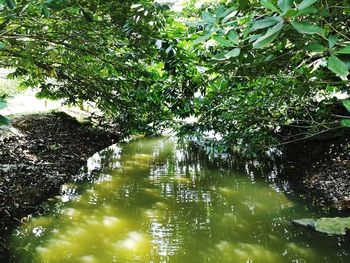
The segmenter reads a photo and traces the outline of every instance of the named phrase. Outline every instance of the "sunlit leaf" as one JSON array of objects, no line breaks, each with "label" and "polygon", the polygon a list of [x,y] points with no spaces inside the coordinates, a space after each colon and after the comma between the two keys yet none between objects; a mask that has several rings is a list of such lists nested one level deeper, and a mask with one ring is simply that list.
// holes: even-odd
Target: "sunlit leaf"
[{"label": "sunlit leaf", "polygon": [[234,49],[225,54],[224,56],[228,59],[230,58],[239,56],[241,51],[240,48],[234,48]]},{"label": "sunlit leaf", "polygon": [[287,10],[291,9],[291,5],[292,1],[290,0],[278,0],[278,3],[277,3],[280,9],[284,12],[289,11]]},{"label": "sunlit leaf", "polygon": [[317,42],[312,42],[314,43],[311,43],[306,46],[306,50],[313,52],[323,52],[327,50],[326,47],[325,47],[321,44]]},{"label": "sunlit leaf", "polygon": [[305,0],[298,5],[298,9],[299,9],[301,10],[309,7],[318,1],[319,0]]},{"label": "sunlit leaf", "polygon": [[269,9],[274,12],[280,13],[280,12],[276,6],[269,0],[261,0],[261,4],[266,8]]},{"label": "sunlit leaf", "polygon": [[236,7],[232,7],[228,9],[226,11],[220,15],[220,18],[226,17],[227,16],[236,10]]},{"label": "sunlit leaf", "polygon": [[4,99],[0,98],[0,110],[6,108],[7,107],[7,103]]},{"label": "sunlit leaf", "polygon": [[343,100],[342,103],[345,108],[350,112],[350,100]]},{"label": "sunlit leaf", "polygon": [[211,37],[213,33],[211,32],[208,33],[194,40],[194,41],[191,43],[195,45],[206,41],[210,38],[211,38]]},{"label": "sunlit leaf", "polygon": [[334,72],[334,73],[340,77],[345,80],[346,79],[349,72],[345,63],[337,57],[333,55],[332,54],[328,60],[328,69],[329,69]]},{"label": "sunlit leaf", "polygon": [[225,56],[226,52],[224,51],[220,52],[220,53],[215,55],[213,58],[215,60],[226,60],[227,58]]},{"label": "sunlit leaf", "polygon": [[259,20],[255,21],[252,26],[251,29],[252,32],[257,30],[269,27],[278,23],[282,21],[283,20],[282,18],[278,16],[279,17],[272,17]]},{"label": "sunlit leaf", "polygon": [[268,30],[266,34],[259,38],[253,43],[253,47],[256,48],[263,48],[267,46],[276,38],[283,27],[283,21],[273,27]]},{"label": "sunlit leaf", "polygon": [[299,10],[298,8],[297,13],[298,14],[292,15],[296,17],[297,17],[309,14],[313,14],[318,12],[319,10],[316,8],[312,6],[308,7],[304,9]]},{"label": "sunlit leaf", "polygon": [[245,29],[244,30],[243,35],[243,39],[246,39],[248,36],[250,32],[251,27],[253,22],[253,14],[250,14],[247,20]]},{"label": "sunlit leaf", "polygon": [[234,11],[232,12],[226,16],[222,19],[222,23],[227,25],[228,24],[227,21],[228,21],[232,18],[236,16],[237,12],[238,11]]},{"label": "sunlit leaf", "polygon": [[299,14],[298,10],[291,9],[287,11],[282,15],[284,18],[288,18],[297,16]]},{"label": "sunlit leaf", "polygon": [[316,25],[311,24],[303,22],[291,21],[291,25],[300,33],[307,34],[318,34],[323,36],[325,35],[324,30],[320,27]]},{"label": "sunlit leaf", "polygon": [[220,6],[219,7],[215,12],[216,17],[221,17],[223,13],[224,13],[226,8],[224,8],[226,7],[222,5]]},{"label": "sunlit leaf", "polygon": [[6,47],[6,44],[2,42],[0,42],[0,49],[2,49]]},{"label": "sunlit leaf", "polygon": [[203,11],[202,14],[202,19],[208,23],[214,23],[216,22],[216,18],[209,13],[205,11]]},{"label": "sunlit leaf", "polygon": [[350,45],[346,46],[346,47],[341,49],[337,51],[335,51],[335,53],[340,54],[350,54]]},{"label": "sunlit leaf", "polygon": [[341,124],[343,127],[347,127],[350,128],[350,119],[343,119],[341,120]]},{"label": "sunlit leaf", "polygon": [[338,36],[336,35],[330,35],[328,38],[328,40],[329,48],[333,48],[337,42],[338,40]]},{"label": "sunlit leaf", "polygon": [[235,30],[231,30],[228,34],[228,37],[231,42],[235,44],[238,44],[238,40],[239,36],[237,32]]},{"label": "sunlit leaf", "polygon": [[231,47],[229,46],[233,46],[233,43],[230,41],[221,36],[217,35],[213,36],[213,39],[218,43],[224,46]]}]

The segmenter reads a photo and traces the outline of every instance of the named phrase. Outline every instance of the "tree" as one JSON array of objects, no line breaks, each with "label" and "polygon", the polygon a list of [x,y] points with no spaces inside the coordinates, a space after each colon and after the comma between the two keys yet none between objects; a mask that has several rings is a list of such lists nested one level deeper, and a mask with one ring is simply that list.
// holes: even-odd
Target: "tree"
[{"label": "tree", "polygon": [[29,87],[35,87],[39,89],[38,96],[54,99],[65,98],[68,104],[79,104],[83,102],[89,102],[103,111],[106,117],[112,117],[127,131],[138,129],[142,130],[151,122],[162,118],[162,105],[150,99],[158,93],[156,82],[159,75],[156,61],[159,52],[155,44],[160,35],[159,31],[165,26],[167,8],[151,1],[80,1],[49,0],[45,1],[21,1],[17,5],[12,1],[3,1],[3,19],[1,25],[1,47],[2,67],[14,68],[15,72],[11,76],[22,80],[22,86]]},{"label": "tree", "polygon": [[[237,150],[241,152],[252,153],[268,147],[319,136],[349,126],[349,101],[336,99],[340,93],[347,94],[349,86],[348,77],[350,65],[350,41],[348,23],[350,8],[347,1],[321,0],[306,0],[218,1],[204,5],[197,11],[192,0],[182,14],[173,13],[165,6],[149,1],[89,1],[42,0],[38,1],[2,1],[2,18],[0,22],[0,54],[2,58],[2,67],[16,68],[12,76],[22,79],[23,86],[40,88],[38,96],[53,98],[65,98],[67,103],[74,104],[88,102],[99,108],[104,114],[104,118],[117,122],[123,132],[154,132],[164,123],[173,125],[181,137],[195,137],[206,145],[207,133],[212,132],[222,138],[216,144],[216,151]],[[190,124],[182,121],[191,116],[196,117],[196,121]],[[210,146],[215,145],[211,139]]]},{"label": "tree", "polygon": [[348,115],[344,109],[339,107],[342,103],[347,105],[348,101],[340,102],[335,96],[337,92],[348,92],[348,86],[350,39],[347,24],[350,11],[350,7],[347,1],[320,1],[314,0],[294,1],[283,0],[275,1],[264,0],[260,1],[250,1],[249,7],[231,1],[228,5],[205,6],[198,21],[188,23],[192,28],[194,43],[206,59],[202,65],[207,69],[206,73],[210,79],[201,100],[197,100],[198,114],[199,121],[193,125],[184,127],[184,134],[190,132],[193,136],[202,137],[205,132],[214,131],[224,138],[219,143],[220,149],[234,148],[240,151],[252,152],[277,144],[285,143],[315,137],[323,133],[341,129],[341,124],[348,127],[348,121],[339,115]]}]

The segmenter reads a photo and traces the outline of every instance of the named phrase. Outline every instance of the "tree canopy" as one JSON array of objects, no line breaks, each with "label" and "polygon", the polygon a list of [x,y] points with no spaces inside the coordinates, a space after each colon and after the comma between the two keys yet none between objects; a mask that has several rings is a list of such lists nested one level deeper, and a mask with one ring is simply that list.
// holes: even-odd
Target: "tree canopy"
[{"label": "tree canopy", "polygon": [[[340,131],[342,127],[349,127],[350,102],[347,98],[349,86],[350,52],[349,1],[315,0],[210,1],[196,8],[196,1],[187,1],[181,13],[172,11],[167,5],[151,1],[75,1],[61,0],[19,1],[0,1],[0,45],[1,67],[15,69],[12,77],[19,78],[23,86],[39,88],[38,96],[55,99],[64,98],[68,104],[90,103],[102,111],[105,119],[117,123],[125,133],[154,132],[162,126],[170,126],[176,129],[181,138],[191,138],[206,146],[209,152],[232,150],[249,153],[272,146]],[[206,140],[208,134],[215,134],[220,140]],[[5,106],[4,102],[0,100],[0,107]],[[192,116],[193,122],[185,121]]]}]

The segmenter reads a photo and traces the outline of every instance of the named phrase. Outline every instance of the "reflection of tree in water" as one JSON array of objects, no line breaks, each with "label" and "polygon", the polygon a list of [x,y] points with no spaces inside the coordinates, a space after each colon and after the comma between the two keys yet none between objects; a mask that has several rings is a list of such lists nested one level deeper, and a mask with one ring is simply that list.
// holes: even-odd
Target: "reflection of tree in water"
[{"label": "reflection of tree in water", "polygon": [[[247,176],[231,167],[220,167],[218,162],[205,157],[198,151],[176,146],[174,142],[160,139],[134,140],[120,148],[109,148],[93,157],[86,171],[94,180],[78,189],[80,196],[64,204],[49,218],[46,229],[49,242],[43,241],[42,254],[60,257],[56,252],[63,240],[67,249],[74,248],[75,258],[83,251],[87,255],[99,244],[104,247],[98,248],[113,256],[117,256],[133,261],[133,255],[137,255],[142,262],[273,262],[291,262],[297,258],[304,258],[311,262],[319,262],[310,247],[315,247],[320,255],[323,251],[318,238],[313,236],[305,237],[302,232],[292,228],[288,220],[294,216],[305,217],[311,213],[293,203],[282,193],[271,187],[262,179]],[[23,233],[22,243],[34,237],[40,226],[40,219],[38,224],[32,223],[32,229],[28,228]],[[110,258],[103,261],[97,252],[95,262],[111,262]],[[76,247],[76,237],[83,243]],[[38,245],[33,245],[29,250],[34,251]],[[339,254],[341,249],[334,248]],[[133,252],[139,246],[137,254]],[[121,251],[126,253],[123,257]]]},{"label": "reflection of tree in water", "polygon": [[119,159],[120,161],[121,149],[117,145],[113,145],[95,154],[87,160],[87,165],[82,168],[79,174],[75,177],[75,181],[89,181],[91,182],[97,179],[100,174],[107,173],[114,169],[118,168],[120,165]]}]

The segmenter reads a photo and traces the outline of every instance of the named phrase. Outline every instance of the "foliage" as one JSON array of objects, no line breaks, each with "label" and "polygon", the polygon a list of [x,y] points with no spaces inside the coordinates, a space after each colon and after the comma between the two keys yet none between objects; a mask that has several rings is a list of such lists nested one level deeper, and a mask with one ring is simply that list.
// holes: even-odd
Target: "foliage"
[{"label": "foliage", "polygon": [[[9,122],[8,118],[5,117],[0,114],[0,126],[4,125],[8,125],[9,123]],[[0,97],[0,110],[4,109],[5,107],[6,109],[7,104],[5,99],[4,97]]]},{"label": "foliage", "polygon": [[198,105],[198,123],[184,127],[182,134],[190,133],[196,137],[203,137],[204,132],[213,131],[223,137],[219,144],[236,149],[251,152],[272,146],[309,138],[315,138],[319,135],[348,125],[347,119],[340,122],[341,116],[346,114],[341,107],[341,102],[336,98],[342,93],[347,93],[349,88],[348,76],[350,67],[349,58],[350,38],[347,24],[350,8],[346,1],[274,1],[264,0],[262,1],[249,1],[249,5],[243,8],[238,4],[231,2],[227,5],[207,7],[202,11],[199,19],[187,23],[191,28],[193,43],[204,58],[202,66],[206,68],[209,82]]},{"label": "foliage", "polygon": [[[213,1],[196,8],[196,1],[191,1],[181,14],[173,13],[167,6],[149,1],[111,1],[101,0],[95,1],[37,0],[33,1],[1,1],[0,34],[1,67],[16,69],[12,76],[21,79],[23,87],[37,87],[40,91],[38,96],[54,99],[63,98],[70,104],[89,103],[103,111],[105,119],[118,123],[122,131],[128,133],[144,132],[151,133],[168,124],[176,128],[180,136],[205,141],[209,134],[214,134],[223,139],[211,145],[219,151],[232,150],[249,153],[269,147],[307,138],[313,138],[323,133],[349,126],[348,102],[337,99],[339,94],[348,92],[349,84],[348,79],[350,64],[350,40],[348,24],[350,9],[347,0],[311,0]],[[191,123],[184,121],[191,116],[195,121]]]},{"label": "foliage", "polygon": [[38,97],[47,97],[52,99],[65,98],[69,104],[79,104],[84,101],[90,102],[105,112],[106,117],[111,117],[127,131],[146,129],[149,123],[164,119],[163,114],[169,118],[159,102],[159,86],[157,82],[160,75],[156,68],[158,52],[155,42],[159,35],[159,30],[164,28],[166,8],[148,1],[92,1],[78,1],[48,0],[46,1],[21,1],[16,5],[12,4],[4,7],[2,11],[4,15],[1,25],[2,33],[1,39],[2,43],[1,55],[2,59],[2,67],[13,68],[17,69],[11,76],[22,79],[22,86],[31,87],[37,87],[40,91]]}]

